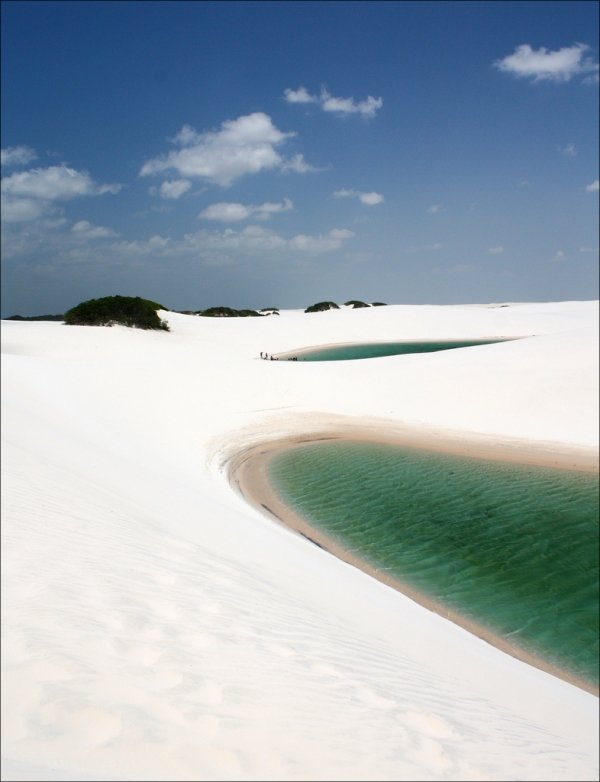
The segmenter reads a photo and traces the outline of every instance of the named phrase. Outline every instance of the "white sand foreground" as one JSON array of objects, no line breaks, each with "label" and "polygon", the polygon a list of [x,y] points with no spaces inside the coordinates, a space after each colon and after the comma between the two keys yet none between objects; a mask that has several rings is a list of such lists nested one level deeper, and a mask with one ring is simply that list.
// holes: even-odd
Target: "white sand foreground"
[{"label": "white sand foreground", "polygon": [[[26,322],[2,322],[2,779],[207,780],[593,780],[598,778],[598,698],[508,655],[315,546],[250,507],[229,483],[228,464],[237,453],[259,442],[360,423],[407,431],[411,436],[557,453],[574,465],[598,456],[598,302],[449,306],[393,306],[308,314],[294,310],[259,319],[212,319],[163,312],[171,333]],[[258,355],[335,342],[498,337],[525,339],[446,352],[346,362],[262,362]]]}]

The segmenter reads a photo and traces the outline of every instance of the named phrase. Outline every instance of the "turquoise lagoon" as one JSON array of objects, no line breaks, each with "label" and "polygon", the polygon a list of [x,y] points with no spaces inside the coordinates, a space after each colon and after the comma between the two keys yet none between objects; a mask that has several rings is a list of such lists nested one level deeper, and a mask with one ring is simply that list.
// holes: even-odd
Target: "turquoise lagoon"
[{"label": "turquoise lagoon", "polygon": [[598,476],[574,471],[511,464],[402,447],[359,442],[338,441],[306,444],[279,453],[270,462],[269,479],[283,501],[345,549],[458,614],[595,686],[598,682]]},{"label": "turquoise lagoon", "polygon": [[396,355],[433,352],[452,349],[498,343],[506,339],[485,339],[487,340],[453,341],[434,341],[372,343],[340,345],[311,350],[299,356],[299,360],[306,361],[329,361],[362,359]]}]

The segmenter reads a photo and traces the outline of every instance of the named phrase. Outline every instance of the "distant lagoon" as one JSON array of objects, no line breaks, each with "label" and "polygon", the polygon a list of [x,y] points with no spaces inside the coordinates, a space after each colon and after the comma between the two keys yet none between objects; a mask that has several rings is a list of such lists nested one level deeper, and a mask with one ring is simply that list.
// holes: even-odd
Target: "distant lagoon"
[{"label": "distant lagoon", "polygon": [[298,360],[305,361],[330,361],[363,359],[399,355],[434,352],[496,343],[506,341],[505,337],[493,339],[469,340],[382,342],[378,343],[350,344],[335,345],[310,349],[303,349],[296,354],[292,351],[280,354],[280,358],[289,360],[294,356],[298,355]]},{"label": "distant lagoon", "polygon": [[598,686],[598,479],[595,474],[472,458],[405,447],[361,442],[336,441],[300,445],[276,454],[269,463],[269,479],[281,499],[315,528],[380,571],[400,580],[430,599],[572,675]]}]

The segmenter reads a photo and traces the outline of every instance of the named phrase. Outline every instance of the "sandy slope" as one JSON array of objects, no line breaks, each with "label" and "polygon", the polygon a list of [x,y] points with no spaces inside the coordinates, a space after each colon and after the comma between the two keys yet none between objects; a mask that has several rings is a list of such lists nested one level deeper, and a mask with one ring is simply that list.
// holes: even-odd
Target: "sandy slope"
[{"label": "sandy slope", "polygon": [[[6,321],[2,323],[3,620],[2,741],[4,779],[597,779],[597,698],[511,658],[263,517],[232,490],[227,479],[227,459],[251,443],[354,420],[382,420],[417,431],[517,445],[517,440],[587,458],[598,449],[597,302],[450,307],[399,306],[309,314],[293,311],[261,319],[207,319],[167,313],[171,334]],[[331,342],[528,335],[522,340],[443,353],[333,363],[265,362],[258,355]]]}]

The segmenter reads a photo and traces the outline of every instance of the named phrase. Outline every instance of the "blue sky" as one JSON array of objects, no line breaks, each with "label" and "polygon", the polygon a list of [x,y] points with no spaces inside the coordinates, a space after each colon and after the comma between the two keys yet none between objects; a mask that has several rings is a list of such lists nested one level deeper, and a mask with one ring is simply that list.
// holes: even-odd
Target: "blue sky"
[{"label": "blue sky", "polygon": [[598,297],[598,4],[594,2],[65,2],[2,1],[2,315],[60,313],[86,299],[115,294],[147,296],[173,309],[200,309],[221,304],[236,307],[304,307],[317,301],[358,299],[394,303],[458,303],[587,299]]}]

